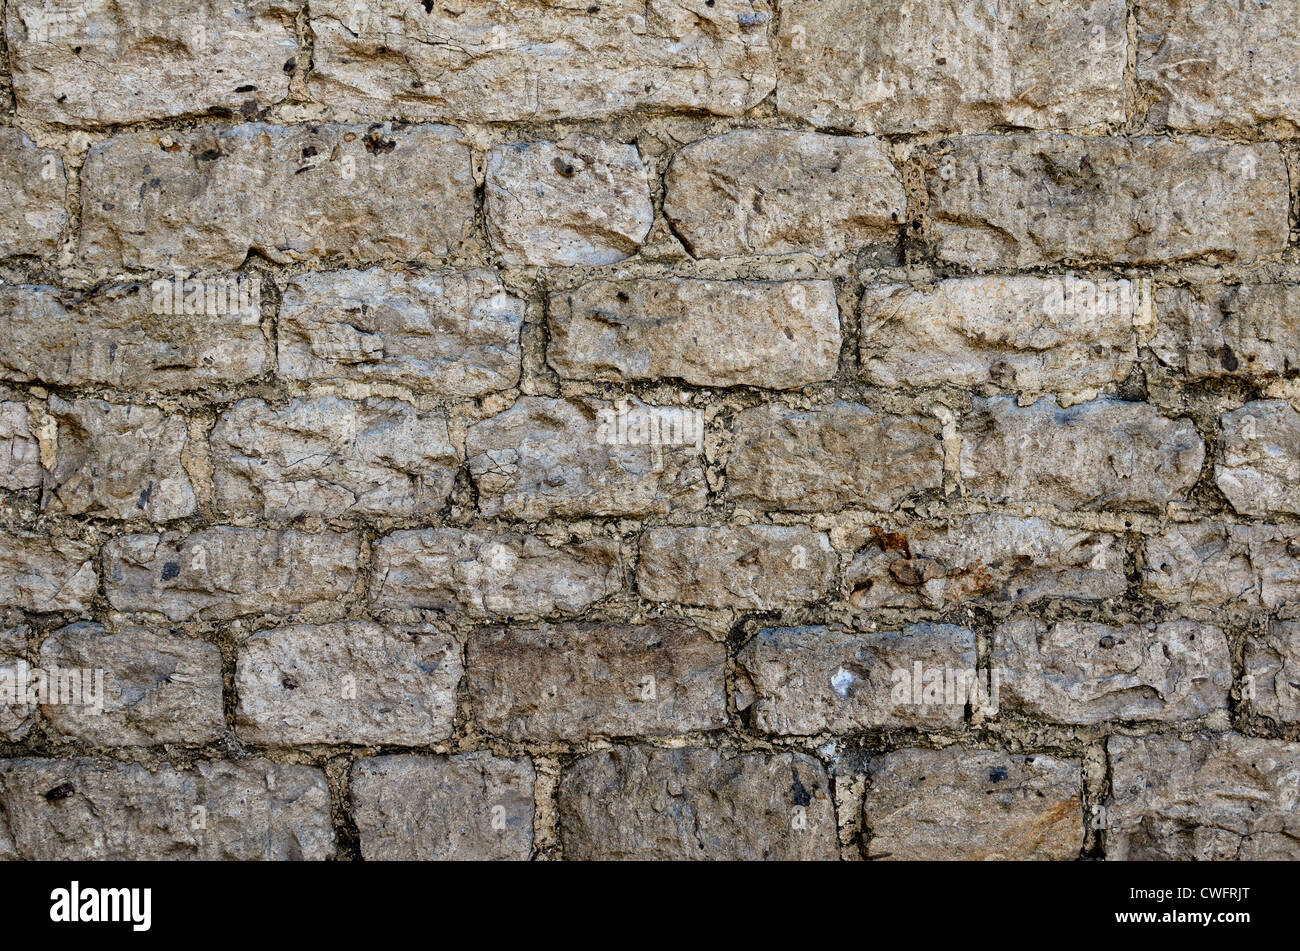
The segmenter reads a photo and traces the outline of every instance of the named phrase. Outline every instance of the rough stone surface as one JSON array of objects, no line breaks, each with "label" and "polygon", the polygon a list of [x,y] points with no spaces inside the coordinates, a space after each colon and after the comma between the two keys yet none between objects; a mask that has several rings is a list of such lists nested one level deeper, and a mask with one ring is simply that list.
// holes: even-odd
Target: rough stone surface
[{"label": "rough stone surface", "polygon": [[1235,509],[1244,515],[1300,514],[1300,415],[1287,402],[1280,400],[1254,401],[1222,417],[1220,423],[1220,457],[1215,467],[1216,483]]},{"label": "rough stone surface", "polygon": [[1044,4],[1037,0],[957,0],[864,5],[853,0],[795,0],[783,3],[775,46],[779,69],[777,104],[781,111],[819,126],[889,133],[978,130],[999,126],[1042,128],[1080,128],[1122,123],[1125,117],[1124,73],[1127,53],[1127,8],[1121,0],[1088,0],[1067,4]]},{"label": "rough stone surface", "polygon": [[909,497],[942,487],[943,455],[939,422],[933,418],[878,413],[858,404],[839,402],[805,412],[791,410],[779,405],[767,405],[741,411],[733,421],[737,437],[727,466],[728,496],[744,507],[793,511],[833,511],[854,506],[889,511]]},{"label": "rough stone surface", "polygon": [[623,145],[573,135],[560,142],[527,142],[494,148],[487,157],[485,211],[489,238],[501,261],[510,266],[538,266],[542,267],[612,264],[634,254],[649,233],[654,215],[646,169],[634,145]]},{"label": "rough stone surface", "polygon": [[218,620],[249,614],[290,615],[316,602],[335,602],[347,595],[356,582],[360,542],[356,534],[313,533],[216,526],[183,536],[179,533],[123,535],[111,540],[104,548],[105,587],[109,602],[118,611],[160,612],[173,621],[195,618]]},{"label": "rough stone surface", "polygon": [[450,441],[445,416],[439,411],[420,413],[408,403],[390,399],[346,400],[330,397],[294,400],[284,407],[273,407],[259,399],[242,400],[220,416],[210,438],[217,505],[225,515],[256,515],[284,521],[308,514],[327,516],[358,515],[424,516],[441,509],[450,493],[459,467],[459,456]]},{"label": "rough stone surface", "polygon": [[1024,408],[1009,396],[975,400],[973,414],[963,422],[960,470],[964,486],[974,497],[1017,502],[1040,502],[1077,510],[1161,510],[1166,503],[1184,497],[1198,479],[1206,449],[1191,419],[1170,420],[1149,404],[1103,399],[1064,409],[1049,395]]},{"label": "rough stone surface", "polygon": [[[467,461],[479,493],[479,510],[483,515],[532,520],[553,516],[640,516],[702,509],[706,491],[699,445],[658,439],[666,434],[682,435],[681,416],[691,411],[673,407],[657,407],[634,399],[618,405],[603,400],[524,397],[505,413],[470,427],[466,442]],[[637,435],[644,427],[652,437],[642,441]],[[620,422],[619,412],[625,412],[628,426]]]},{"label": "rough stone surface", "polygon": [[276,746],[321,743],[424,745],[449,738],[453,729],[456,690],[462,674],[461,646],[453,637],[432,628],[390,628],[367,622],[344,622],[318,625],[290,625],[254,634],[240,645],[235,681],[239,699],[235,728],[244,741]]},{"label": "rough stone surface", "polygon": [[752,525],[742,526],[667,528],[651,528],[642,535],[637,581],[640,594],[648,600],[700,606],[732,608],[739,610],[766,610],[823,599],[829,594],[838,560],[826,534],[801,526]]},{"label": "rough stone surface", "polygon": [[1286,134],[1300,130],[1300,40],[1295,31],[1295,9],[1290,3],[1206,4],[1185,0],[1145,0],[1137,9],[1137,81],[1151,121],[1175,129],[1203,129],[1252,134],[1275,127]]},{"label": "rough stone surface", "polygon": [[[828,732],[840,734],[876,729],[955,729],[962,723],[969,689],[927,695],[914,687],[934,684],[934,671],[947,683],[946,674],[976,674],[975,633],[953,625],[913,624],[899,630],[866,633],[822,626],[760,630],[738,655],[738,670],[752,685],[754,721],[759,731],[784,735],[812,735]],[[919,679],[914,667],[921,664]]]},{"label": "rough stone surface", "polygon": [[595,623],[548,625],[532,628],[514,626],[479,629],[467,643],[467,687],[475,719],[489,734],[513,742],[575,741],[591,736],[652,737],[718,729],[726,725],[725,646],[686,620],[658,620],[642,625]]},{"label": "rough stone surface", "polygon": [[48,538],[29,532],[0,533],[0,604],[16,607],[35,612],[86,612],[96,595],[98,584],[94,547],[82,541],[59,537]]},{"label": "rough stone surface", "polygon": [[664,214],[691,253],[697,258],[723,258],[736,255],[774,255],[803,252],[819,256],[843,253],[871,243],[894,241],[908,208],[902,181],[882,145],[874,140],[772,130],[742,130],[693,143],[677,152],[665,176]]},{"label": "rough stone surface", "polygon": [[1226,377],[1284,377],[1300,366],[1300,284],[1263,283],[1235,285],[1214,284],[1191,287],[1160,287],[1155,294],[1158,329],[1151,346],[1160,361],[1190,381]]},{"label": "rough stone surface", "polygon": [[674,0],[605,0],[601,4],[555,5],[546,0],[465,4],[433,1],[427,10],[393,0],[358,5],[348,0],[319,0],[311,5],[311,31],[314,37],[312,92],[317,98],[381,115],[398,112],[482,122],[602,117],[639,110],[686,110],[738,116],[770,95],[776,83],[767,33],[773,7],[765,0],[717,0],[712,4]]},{"label": "rough stone surface", "polygon": [[991,664],[999,673],[999,708],[1046,721],[1070,724],[1092,724],[1115,720],[1172,721],[1193,719],[1228,709],[1228,692],[1233,680],[1228,644],[1221,628],[1191,621],[1119,625],[1066,621],[1051,623],[1033,619],[1015,619],[994,631]]},{"label": "rough stone surface", "polygon": [[45,478],[42,507],[49,512],[123,519],[142,516],[158,523],[190,515],[196,508],[196,494],[181,460],[188,441],[186,418],[146,406],[113,404],[99,400],[66,401],[51,396],[48,412],[57,425],[57,462]]},{"label": "rough stone surface", "polygon": [[973,136],[949,138],[929,151],[925,164],[932,238],[937,255],[945,261],[973,268],[1018,267],[1061,262],[1104,260],[1125,264],[1173,263],[1200,258],[1244,263],[1281,252],[1287,244],[1289,197],[1287,173],[1278,147],[1273,144],[1237,144],[1198,136],[1176,141],[1164,138],[1099,138],[1053,135]]},{"label": "rough stone surface", "polygon": [[218,740],[224,732],[221,649],[215,644],[159,629],[132,627],[110,633],[98,624],[82,622],[57,630],[42,642],[39,658],[42,670],[80,670],[84,691],[93,671],[103,671],[102,712],[86,705],[48,704],[42,710],[55,733],[93,745],[116,746],[145,746],[165,743],[202,744]]},{"label": "rough stone surface", "polygon": [[323,771],[313,767],[277,764],[263,759],[236,761],[200,761],[190,770],[164,764],[154,767],[87,759],[59,760],[23,758],[0,761],[0,799],[12,843],[12,858],[41,861],[132,860],[324,860],[335,853],[328,786]]},{"label": "rough stone surface", "polygon": [[560,614],[576,614],[625,587],[625,571],[617,540],[601,538],[555,547],[537,536],[512,533],[477,532],[450,528],[394,532],[374,542],[370,601],[377,610],[428,610],[479,617],[528,619]]},{"label": "rough stone surface", "polygon": [[297,47],[294,20],[302,4],[285,0],[254,0],[238,4],[211,4],[185,0],[164,4],[143,0],[93,0],[72,4],[19,0],[9,6],[6,28],[19,113],[42,121],[84,126],[95,126],[208,112],[249,113],[285,99]]},{"label": "rough stone surface", "polygon": [[836,371],[842,341],[834,286],[828,281],[763,282],[645,279],[628,281],[598,281],[550,296],[551,341],[547,354],[548,362],[562,377],[628,380],[678,379],[702,386],[748,385],[790,389],[830,379]]},{"label": "rough stone surface", "polygon": [[1192,524],[1174,524],[1146,540],[1146,555],[1142,573],[1143,594],[1171,604],[1210,609],[1224,607],[1277,609],[1300,601],[1300,533],[1286,526],[1229,524],[1213,520]]},{"label": "rough stone surface", "polygon": [[950,608],[968,600],[990,603],[1031,603],[1046,598],[1097,600],[1122,596],[1127,588],[1124,541],[1113,534],[1055,526],[1039,518],[1021,518],[992,514],[972,516],[950,525],[923,525],[897,532],[875,531],[846,570],[851,603],[858,608]]},{"label": "rough stone surface", "polygon": [[38,436],[32,430],[32,415],[26,404],[14,401],[0,402],[0,487],[9,490],[36,488],[42,483],[42,473]]},{"label": "rough stone surface", "polygon": [[44,286],[0,285],[0,334],[10,344],[0,351],[0,376],[8,380],[56,385],[106,385],[130,392],[190,390],[213,384],[234,384],[257,377],[268,369],[267,346],[260,324],[260,308],[196,313],[163,313],[159,302],[173,296],[171,278],[157,285],[115,284],[83,294]]},{"label": "rough stone surface", "polygon": [[414,390],[429,390],[455,397],[474,397],[513,386],[520,376],[520,336],[525,304],[505,290],[499,275],[489,270],[416,275],[386,269],[299,274],[289,280],[284,290],[279,317],[278,357],[280,372],[291,380],[399,385]]},{"label": "rough stone surface", "polygon": [[0,258],[15,255],[46,255],[55,249],[67,220],[64,204],[66,181],[63,159],[58,152],[39,148],[18,128],[0,128]]},{"label": "rough stone surface", "polygon": [[82,225],[80,255],[90,265],[152,269],[179,267],[235,268],[253,251],[278,264],[323,257],[357,263],[447,255],[469,232],[475,215],[470,151],[457,131],[446,126],[276,125],[253,123],[208,130],[164,134],[154,131],[123,134],[92,147],[82,171]]},{"label": "rough stone surface", "polygon": [[963,387],[986,393],[1011,392],[1032,395],[1048,393],[1084,393],[1125,380],[1136,361],[1136,330],[1153,324],[1150,283],[1121,279],[1102,282],[1078,277],[996,276],[945,279],[929,286],[890,284],[869,286],[861,301],[862,330],[860,355],[865,381],[881,387]]},{"label": "rough stone surface", "polygon": [[944,750],[902,749],[871,760],[869,767],[870,785],[864,802],[864,821],[871,834],[868,854],[900,860],[1072,860],[1078,857],[1084,835],[1081,772],[1078,762],[1039,754],[1013,755],[1000,751],[970,750],[953,747]]},{"label": "rough stone surface", "polygon": [[1297,778],[1300,769],[1300,744],[1225,733],[1209,733],[1182,739],[1175,736],[1111,737],[1107,743],[1113,792],[1106,804],[1105,855],[1110,860],[1158,861],[1225,860],[1294,860],[1300,857],[1300,807]]},{"label": "rough stone surface", "polygon": [[1293,621],[1271,621],[1264,630],[1254,633],[1246,640],[1244,660],[1247,686],[1244,698],[1250,701],[1252,710],[1277,721],[1290,723],[1300,720],[1300,623]]},{"label": "rough stone surface", "polygon": [[533,848],[534,798],[534,767],[528,759],[499,758],[484,751],[448,756],[392,755],[361,760],[354,766],[351,787],[361,854],[366,861],[423,860],[528,860]]},{"label": "rough stone surface", "polygon": [[591,754],[572,765],[561,780],[559,799],[561,833],[566,857],[579,860],[807,860],[836,858],[836,824],[826,772],[819,762],[803,754],[744,754],[727,757],[712,749],[659,749],[631,746]]}]

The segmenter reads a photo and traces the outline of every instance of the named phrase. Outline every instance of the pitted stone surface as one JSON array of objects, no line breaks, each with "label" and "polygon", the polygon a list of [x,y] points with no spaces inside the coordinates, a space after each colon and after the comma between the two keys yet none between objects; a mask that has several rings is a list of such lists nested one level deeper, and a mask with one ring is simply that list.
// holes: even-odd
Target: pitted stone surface
[{"label": "pitted stone surface", "polygon": [[1040,754],[1014,755],[999,751],[969,750],[951,746],[943,750],[905,749],[872,758],[869,767],[870,785],[864,801],[864,820],[871,832],[868,854],[902,860],[1076,860],[1083,842],[1084,825],[1080,763]]},{"label": "pitted stone surface", "polygon": [[[333,855],[335,846],[325,772],[313,767],[277,764],[264,759],[233,761],[199,761],[191,770],[165,764],[155,767],[84,759],[62,760],[22,758],[0,761],[0,798],[12,844],[8,857],[41,861],[136,860],[306,860],[321,861]],[[194,828],[201,815],[202,828]]]},{"label": "pitted stone surface", "polygon": [[470,150],[455,129],[438,125],[310,125],[286,126],[252,123],[183,133],[135,132],[115,136],[91,148],[82,171],[82,230],[79,254],[89,266],[163,270],[175,267],[236,268],[253,251],[279,264],[325,258],[361,263],[448,255],[470,231],[475,214]]},{"label": "pitted stone surface", "polygon": [[498,273],[486,270],[419,275],[380,269],[299,274],[287,281],[279,314],[278,356],[280,372],[291,380],[344,383],[393,384],[415,391],[427,390],[456,397],[475,397],[514,386],[520,375],[520,336],[525,303],[507,292]]},{"label": "pitted stone surface", "polygon": [[242,400],[220,416],[210,438],[217,504],[226,516],[253,515],[287,521],[306,514],[329,516],[423,516],[440,510],[451,491],[461,461],[450,441],[445,415],[439,411],[421,413],[408,403],[390,399],[344,400],[333,396],[294,400],[281,409],[259,399]]},{"label": "pitted stone surface", "polygon": [[551,295],[549,364],[565,378],[640,380],[676,379],[703,386],[753,385],[787,390],[830,379],[836,372],[842,339],[834,286],[828,281],[763,282],[646,279],[629,281],[600,281]]},{"label": "pitted stone surface", "polygon": [[1300,857],[1300,830],[1297,826],[1297,772],[1300,768],[1300,745],[1228,733],[1208,733],[1186,739],[1163,734],[1141,737],[1111,737],[1107,743],[1113,791],[1105,806],[1105,855],[1110,860],[1160,861],[1293,860]]},{"label": "pitted stone surface", "polygon": [[665,177],[664,214],[692,254],[701,259],[755,254],[774,255],[802,252],[822,256],[894,239],[906,214],[906,196],[901,179],[884,148],[874,140],[771,130],[743,130],[693,143],[676,153]]},{"label": "pitted stone surface", "polygon": [[1125,115],[1124,75],[1127,52],[1127,8],[1121,0],[1085,0],[1067,5],[1045,5],[1037,0],[965,0],[863,5],[852,0],[796,0],[783,4],[775,45],[780,79],[776,99],[780,111],[820,126],[868,132],[976,131],[998,126],[1052,129],[1097,127],[1124,122]]},{"label": "pitted stone surface", "polygon": [[561,781],[559,801],[561,831],[566,857],[581,860],[639,859],[644,860],[807,860],[836,858],[835,823],[827,774],[820,763],[804,754],[749,754],[727,757],[712,749],[661,749],[627,746],[591,754],[573,765]]},{"label": "pitted stone surface", "polygon": [[545,0],[477,3],[431,2],[426,9],[391,0],[378,0],[360,6],[347,0],[317,0],[310,9],[314,46],[311,88],[315,97],[373,114],[402,113],[478,122],[599,118],[641,110],[680,110],[738,116],[763,100],[776,86],[767,32],[773,6],[765,0],[715,0],[714,4],[663,0],[603,0],[602,4],[555,5]]},{"label": "pitted stone surface", "polygon": [[554,547],[537,536],[513,533],[474,532],[448,528],[396,532],[375,541],[370,601],[377,610],[427,610],[451,613],[462,612],[474,618],[537,618],[558,614],[576,614],[623,589],[626,575],[617,541],[598,537],[578,544]]},{"label": "pitted stone surface", "polygon": [[361,854],[366,861],[491,860],[528,860],[533,849],[534,767],[528,759],[501,758],[485,751],[446,756],[402,755],[379,756],[361,760],[354,766],[351,783]]},{"label": "pitted stone surface", "polygon": [[634,254],[649,232],[654,214],[646,169],[634,145],[621,145],[574,135],[559,142],[528,142],[494,148],[487,158],[485,212],[489,237],[502,262],[511,266],[559,266],[612,264]]}]

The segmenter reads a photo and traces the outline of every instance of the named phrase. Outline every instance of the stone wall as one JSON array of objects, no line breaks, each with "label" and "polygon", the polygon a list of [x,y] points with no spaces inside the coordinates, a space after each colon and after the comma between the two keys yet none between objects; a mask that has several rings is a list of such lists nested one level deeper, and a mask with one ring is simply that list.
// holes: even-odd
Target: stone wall
[{"label": "stone wall", "polygon": [[1300,1],[1198,4],[1185,0],[593,0],[565,5],[551,0],[5,0],[0,109],[0,688],[0,858],[1242,858],[1300,858],[1300,201]]}]

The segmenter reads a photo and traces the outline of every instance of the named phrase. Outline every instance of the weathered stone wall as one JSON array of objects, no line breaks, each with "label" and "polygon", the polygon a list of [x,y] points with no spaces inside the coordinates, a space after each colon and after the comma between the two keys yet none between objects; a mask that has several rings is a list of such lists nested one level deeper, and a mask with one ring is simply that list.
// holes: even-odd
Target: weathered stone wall
[{"label": "weathered stone wall", "polygon": [[0,672],[62,674],[63,691],[0,701],[0,858],[1300,858],[1300,0],[1207,4],[1181,0],[911,0],[509,0],[4,0],[0,111]]}]

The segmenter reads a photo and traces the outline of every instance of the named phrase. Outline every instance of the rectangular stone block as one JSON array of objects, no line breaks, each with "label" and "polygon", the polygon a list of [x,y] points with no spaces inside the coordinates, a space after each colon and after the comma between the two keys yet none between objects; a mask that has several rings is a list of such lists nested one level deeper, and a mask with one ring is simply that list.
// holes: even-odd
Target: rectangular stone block
[{"label": "rectangular stone block", "polygon": [[1118,625],[1073,621],[1054,623],[1036,619],[1016,619],[1000,625],[993,634],[992,668],[999,673],[1000,708],[1038,719],[1067,724],[1091,724],[1117,720],[1164,721],[1190,720],[1228,709],[1228,694],[1233,682],[1231,659],[1223,630],[1215,626],[1191,621]]},{"label": "rectangular stone block", "polygon": [[974,631],[952,625],[914,624],[894,631],[864,632],[821,626],[763,629],[746,644],[737,657],[737,678],[747,678],[755,725],[763,733],[806,736],[829,732],[840,734],[879,729],[955,729],[963,722],[967,701],[989,699],[978,692]]},{"label": "rectangular stone block", "polygon": [[769,610],[822,600],[830,594],[839,562],[826,534],[801,526],[758,525],[648,529],[641,537],[637,582],[641,596],[652,601],[740,610]]},{"label": "rectangular stone block", "polygon": [[602,537],[554,548],[539,536],[446,528],[394,532],[374,541],[370,601],[376,610],[429,610],[477,617],[532,619],[558,614],[575,614],[624,589],[625,573],[618,541]]},{"label": "rectangular stone block", "polygon": [[1300,415],[1285,400],[1263,400],[1249,402],[1241,408],[1221,416],[1220,423],[1219,456],[1215,467],[1216,483],[1238,513],[1259,516],[1300,514]]},{"label": "rectangular stone block", "polygon": [[202,744],[220,740],[225,730],[221,649],[215,644],[157,629],[129,627],[113,633],[94,623],[77,623],[54,632],[42,642],[39,657],[41,668],[50,674],[76,672],[80,680],[80,692],[70,680],[52,699],[91,700],[95,702],[51,702],[42,709],[53,732],[94,746],[150,746],[167,743]]},{"label": "rectangular stone block", "polygon": [[[0,193],[4,200],[0,204],[0,258],[15,255],[48,255],[56,249],[67,219],[65,207],[66,174],[60,152],[38,148],[22,130],[13,127],[0,129]],[[16,15],[14,8],[9,8],[10,18]]]},{"label": "rectangular stone block", "polygon": [[565,399],[522,397],[510,410],[471,426],[466,439],[466,458],[479,492],[479,512],[486,517],[504,516],[531,521],[549,517],[643,516],[678,511],[698,511],[704,507],[707,492],[702,463],[702,421],[695,409],[652,405],[633,399],[614,404],[593,398]]},{"label": "rectangular stone block", "polygon": [[533,846],[535,768],[527,758],[507,759],[482,751],[448,756],[394,755],[362,759],[353,768],[351,786],[354,814],[362,857],[367,861],[450,861],[529,860]]},{"label": "rectangular stone block", "polygon": [[1014,602],[1028,603],[1047,598],[1098,600],[1123,596],[1127,589],[1124,541],[1112,534],[1054,526],[1040,519],[997,515],[975,515],[949,525],[931,524],[888,533],[878,530],[852,561],[847,572],[851,604],[859,608],[927,608],[941,610],[972,600],[987,603]]},{"label": "rectangular stone block", "polygon": [[866,5],[850,0],[794,0],[782,3],[779,28],[774,42],[780,78],[776,100],[780,111],[818,126],[884,133],[979,130],[1003,126],[1038,128],[1086,128],[1122,123],[1126,117],[1124,76],[1127,53],[1127,9],[1122,0],[1096,0],[1046,5],[1037,0],[958,0]]},{"label": "rectangular stone block", "polygon": [[273,407],[261,399],[241,400],[218,417],[210,439],[217,507],[224,516],[252,515],[287,521],[304,515],[413,517],[436,513],[450,496],[461,459],[451,443],[443,410],[422,413],[406,402],[390,399],[349,400],[326,396],[291,400],[287,405]]},{"label": "rectangular stone block", "polygon": [[309,625],[292,625],[259,632],[241,642],[235,678],[239,701],[236,717],[236,732],[247,742],[276,746],[323,744],[425,745],[446,739],[453,734],[457,689],[462,673],[461,646],[454,638],[431,627],[382,627],[371,622],[356,621]]},{"label": "rectangular stone block", "polygon": [[496,271],[483,270],[418,275],[384,269],[305,273],[288,279],[279,311],[278,354],[280,372],[291,380],[336,383],[396,384],[410,389],[468,398],[512,387],[518,382],[521,366],[520,336],[525,310],[524,302],[508,293]]},{"label": "rectangular stone block", "polygon": [[1274,378],[1286,376],[1300,364],[1300,284],[1254,284],[1232,285],[1213,284],[1190,287],[1163,287],[1156,290],[1157,332],[1150,345],[1161,363],[1190,380],[1230,377]]},{"label": "rectangular stone block", "polygon": [[864,801],[864,821],[871,834],[868,856],[909,861],[961,860],[966,861],[1076,860],[1085,836],[1080,763],[1039,754],[1024,755],[950,747],[942,750],[904,749],[870,759],[870,782]]},{"label": "rectangular stone block", "polygon": [[1206,733],[1184,740],[1170,734],[1141,737],[1111,736],[1106,744],[1112,775],[1112,792],[1105,805],[1104,846],[1107,860],[1150,861],[1296,860],[1300,855],[1300,788],[1295,781],[1300,764],[1300,744],[1244,736],[1234,733]]},{"label": "rectangular stone block", "polygon": [[1213,520],[1193,524],[1174,524],[1147,540],[1142,575],[1143,594],[1171,604],[1208,609],[1227,607],[1277,609],[1300,602],[1300,537],[1283,525],[1236,525]]},{"label": "rectangular stone block", "polygon": [[560,833],[566,860],[835,860],[838,856],[836,824],[826,771],[820,762],[801,753],[745,754],[728,757],[713,749],[663,749],[635,746],[621,746],[588,755],[567,768],[559,784]]},{"label": "rectangular stone block", "polygon": [[1246,262],[1282,252],[1288,240],[1289,185],[1279,146],[1270,143],[1245,145],[1207,138],[1102,138],[1042,135],[959,136],[944,140],[926,153],[925,169],[929,200],[929,236],[940,260],[979,269],[1093,261],[1153,265],[1199,259],[1216,262]]},{"label": "rectangular stone block", "polygon": [[511,4],[431,2],[426,10],[393,0],[358,5],[348,0],[317,0],[310,9],[314,44],[311,89],[316,100],[351,106],[364,113],[385,116],[397,113],[479,122],[599,118],[641,110],[706,112],[737,116],[763,100],[776,86],[766,28],[773,8],[766,0],[716,0],[715,4],[651,0],[613,0],[567,7],[537,0]]},{"label": "rectangular stone block", "polygon": [[551,294],[549,312],[551,337],[546,360],[563,377],[576,379],[677,380],[703,386],[755,386],[788,390],[831,379],[836,371],[842,341],[834,285],[829,281],[758,282],[656,278],[625,281],[599,281]]},{"label": "rectangular stone block", "polygon": [[648,235],[654,218],[648,175],[636,146],[575,135],[558,142],[521,142],[490,149],[487,159],[484,205],[488,237],[500,260],[508,266],[554,267],[613,264],[635,254]]},{"label": "rectangular stone block", "polygon": [[1300,720],[1300,622],[1270,620],[1264,630],[1253,632],[1246,640],[1244,657],[1245,673],[1243,688],[1243,700],[1249,701],[1251,711],[1285,724]]},{"label": "rectangular stone block", "polygon": [[88,543],[71,538],[47,538],[28,532],[0,533],[0,604],[35,612],[88,611],[98,589],[98,577],[95,560],[96,549]]},{"label": "rectangular stone block", "polygon": [[446,256],[472,231],[475,213],[470,150],[458,131],[438,125],[272,125],[252,123],[190,132],[136,132],[115,136],[91,148],[82,171],[82,226],[80,256],[87,264],[142,269],[181,267],[235,268],[254,250],[277,264],[324,258],[359,263]]},{"label": "rectangular stone block", "polygon": [[1066,276],[995,275],[946,279],[925,287],[893,284],[869,286],[862,295],[860,356],[864,379],[872,385],[894,388],[954,386],[985,393],[1010,392],[1027,395],[1089,393],[1124,380],[1135,366],[1138,329],[1147,330],[1153,323],[1150,281],[1092,280]]},{"label": "rectangular stone block", "polygon": [[[244,309],[232,305],[228,294],[211,308],[196,295],[201,291],[239,287],[238,282],[251,280],[243,276],[227,275],[182,283],[181,309],[175,309],[175,279],[163,279],[147,284],[114,284],[83,293],[31,285],[0,285],[0,335],[11,344],[0,351],[0,377],[18,382],[35,382],[61,386],[110,386],[129,392],[178,391],[238,383],[258,377],[268,369],[267,344],[260,325],[260,284],[257,293],[258,305]],[[184,296],[193,293],[195,313],[185,313]],[[253,299],[251,284],[247,284],[249,301]]]},{"label": "rectangular stone block", "polygon": [[253,114],[286,98],[298,51],[294,20],[303,4],[280,0],[253,0],[239,4],[211,4],[188,0],[159,3],[146,0],[82,0],[73,4],[18,0],[8,8],[6,32],[13,69],[13,84],[20,114],[43,121],[78,126],[96,126],[214,112],[220,114]]},{"label": "rectangular stone block", "polygon": [[727,725],[725,678],[726,647],[687,620],[671,619],[633,625],[600,622],[524,627],[495,627],[476,630],[467,644],[467,683],[475,723],[490,735],[512,742],[567,742],[593,737],[656,737],[719,729]]},{"label": "rectangular stone block", "polygon": [[40,861],[141,860],[263,861],[324,860],[333,856],[335,847],[328,787],[324,771],[313,767],[277,764],[260,758],[241,761],[200,761],[188,770],[166,764],[155,767],[87,759],[61,760],[25,758],[0,761],[0,800],[12,842],[12,858]]},{"label": "rectangular stone block", "polygon": [[729,497],[740,505],[759,509],[810,512],[862,507],[889,512],[906,499],[943,487],[943,449],[939,423],[935,418],[879,413],[857,403],[838,402],[802,412],[773,404],[742,410],[734,419],[735,440],[726,469]]},{"label": "rectangular stone block", "polygon": [[39,447],[39,437],[33,430],[32,414],[25,403],[13,401],[0,402],[0,487],[9,490],[20,490],[39,487],[43,476]]},{"label": "rectangular stone block", "polygon": [[1185,497],[1198,480],[1206,449],[1191,418],[1168,419],[1151,405],[1104,398],[1062,409],[1054,397],[1046,396],[1026,408],[1011,397],[976,398],[972,415],[963,420],[960,472],[964,489],[976,498],[1023,503],[1044,503],[1075,510],[1130,510],[1161,511],[1168,502]]},{"label": "rectangular stone block", "polygon": [[179,533],[122,535],[109,541],[104,550],[105,583],[108,600],[117,611],[160,612],[173,622],[190,619],[221,620],[249,614],[291,615],[316,602],[337,602],[349,593],[357,579],[360,542],[358,535],[334,533],[309,534],[291,530],[284,531],[220,526],[196,531],[184,537]]},{"label": "rectangular stone block", "polygon": [[664,214],[689,252],[697,258],[806,253],[818,256],[851,252],[871,243],[895,243],[908,209],[902,178],[877,140],[786,131],[741,130],[694,142],[677,151],[665,176]]},{"label": "rectangular stone block", "polygon": [[1300,128],[1300,40],[1295,31],[1295,8],[1291,3],[1206,4],[1183,0],[1145,0],[1137,10],[1137,80],[1142,101],[1153,124],[1176,129],[1199,129],[1241,134],[1290,135]]},{"label": "rectangular stone block", "polygon": [[114,404],[92,399],[69,402],[54,396],[49,398],[49,415],[56,425],[56,455],[53,469],[45,475],[41,509],[54,513],[122,519],[141,517],[160,523],[192,514],[196,507],[196,495],[182,460],[188,444],[188,422],[184,416],[168,414],[152,406]]}]

